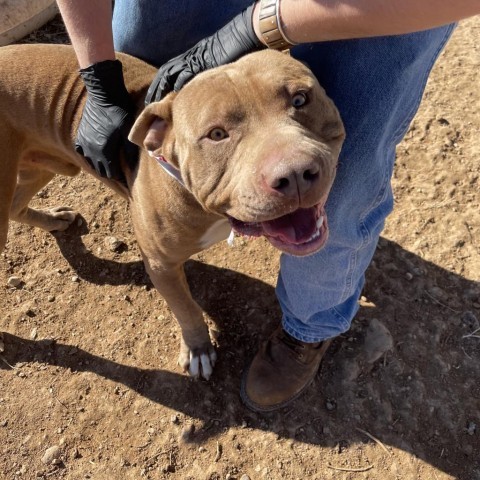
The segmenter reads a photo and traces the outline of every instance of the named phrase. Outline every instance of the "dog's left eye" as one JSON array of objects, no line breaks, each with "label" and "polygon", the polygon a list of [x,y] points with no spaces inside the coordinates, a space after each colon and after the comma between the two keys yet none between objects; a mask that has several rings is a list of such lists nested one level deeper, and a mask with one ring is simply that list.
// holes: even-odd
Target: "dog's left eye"
[{"label": "dog's left eye", "polygon": [[299,108],[303,106],[307,103],[307,96],[304,92],[299,92],[292,97],[292,106],[295,108]]},{"label": "dog's left eye", "polygon": [[223,129],[218,127],[213,129],[209,132],[208,137],[212,140],[218,142],[228,137],[228,133]]}]

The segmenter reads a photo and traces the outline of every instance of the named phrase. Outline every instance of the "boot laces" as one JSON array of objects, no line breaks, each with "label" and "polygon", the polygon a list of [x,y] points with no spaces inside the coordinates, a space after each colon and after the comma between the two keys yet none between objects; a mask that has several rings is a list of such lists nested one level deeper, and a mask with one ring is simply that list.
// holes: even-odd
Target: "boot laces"
[{"label": "boot laces", "polygon": [[289,348],[296,353],[300,353],[300,350],[304,351],[306,347],[304,343],[298,340],[290,335],[282,329],[282,334],[280,338],[281,341]]}]

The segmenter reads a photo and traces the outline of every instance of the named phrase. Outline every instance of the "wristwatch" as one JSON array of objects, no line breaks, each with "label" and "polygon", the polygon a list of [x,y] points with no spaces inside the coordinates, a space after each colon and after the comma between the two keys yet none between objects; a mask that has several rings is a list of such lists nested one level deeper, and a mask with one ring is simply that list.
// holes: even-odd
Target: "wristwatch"
[{"label": "wristwatch", "polygon": [[288,39],[282,27],[280,15],[280,0],[260,0],[259,25],[259,29],[263,39],[268,48],[284,51],[289,50],[298,43],[296,43]]}]

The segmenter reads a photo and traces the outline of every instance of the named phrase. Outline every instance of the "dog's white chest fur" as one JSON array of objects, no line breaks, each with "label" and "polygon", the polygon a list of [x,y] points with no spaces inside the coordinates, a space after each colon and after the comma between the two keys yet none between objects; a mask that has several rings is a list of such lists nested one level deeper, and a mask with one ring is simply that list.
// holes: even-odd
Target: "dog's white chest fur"
[{"label": "dog's white chest fur", "polygon": [[230,233],[231,229],[230,224],[227,219],[220,219],[211,226],[202,236],[199,241],[201,248],[205,249],[223,240],[227,239]]}]

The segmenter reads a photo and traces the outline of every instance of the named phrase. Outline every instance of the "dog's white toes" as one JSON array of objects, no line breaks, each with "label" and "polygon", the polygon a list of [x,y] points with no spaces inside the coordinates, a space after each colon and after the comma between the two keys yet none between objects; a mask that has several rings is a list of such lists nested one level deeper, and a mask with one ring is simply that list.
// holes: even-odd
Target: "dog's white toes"
[{"label": "dog's white toes", "polygon": [[200,374],[200,360],[198,356],[195,356],[191,355],[190,358],[189,374],[194,378],[198,378]]},{"label": "dog's white toes", "polygon": [[179,366],[192,377],[197,378],[201,377],[208,381],[212,374],[215,363],[217,359],[217,355],[213,346],[209,344],[199,348],[191,349],[182,340],[178,361]]},{"label": "dog's white toes", "polygon": [[203,354],[200,356],[202,371],[202,376],[206,379],[204,380],[209,380],[210,377],[213,371],[213,369],[214,363],[210,361],[212,360],[208,354]]},{"label": "dog's white toes", "polygon": [[190,356],[188,364],[184,367],[184,371],[188,369],[188,373],[195,378],[203,377],[205,380],[209,380],[213,372],[213,368],[217,357],[215,351],[211,350],[209,353],[193,354],[190,351]]}]

